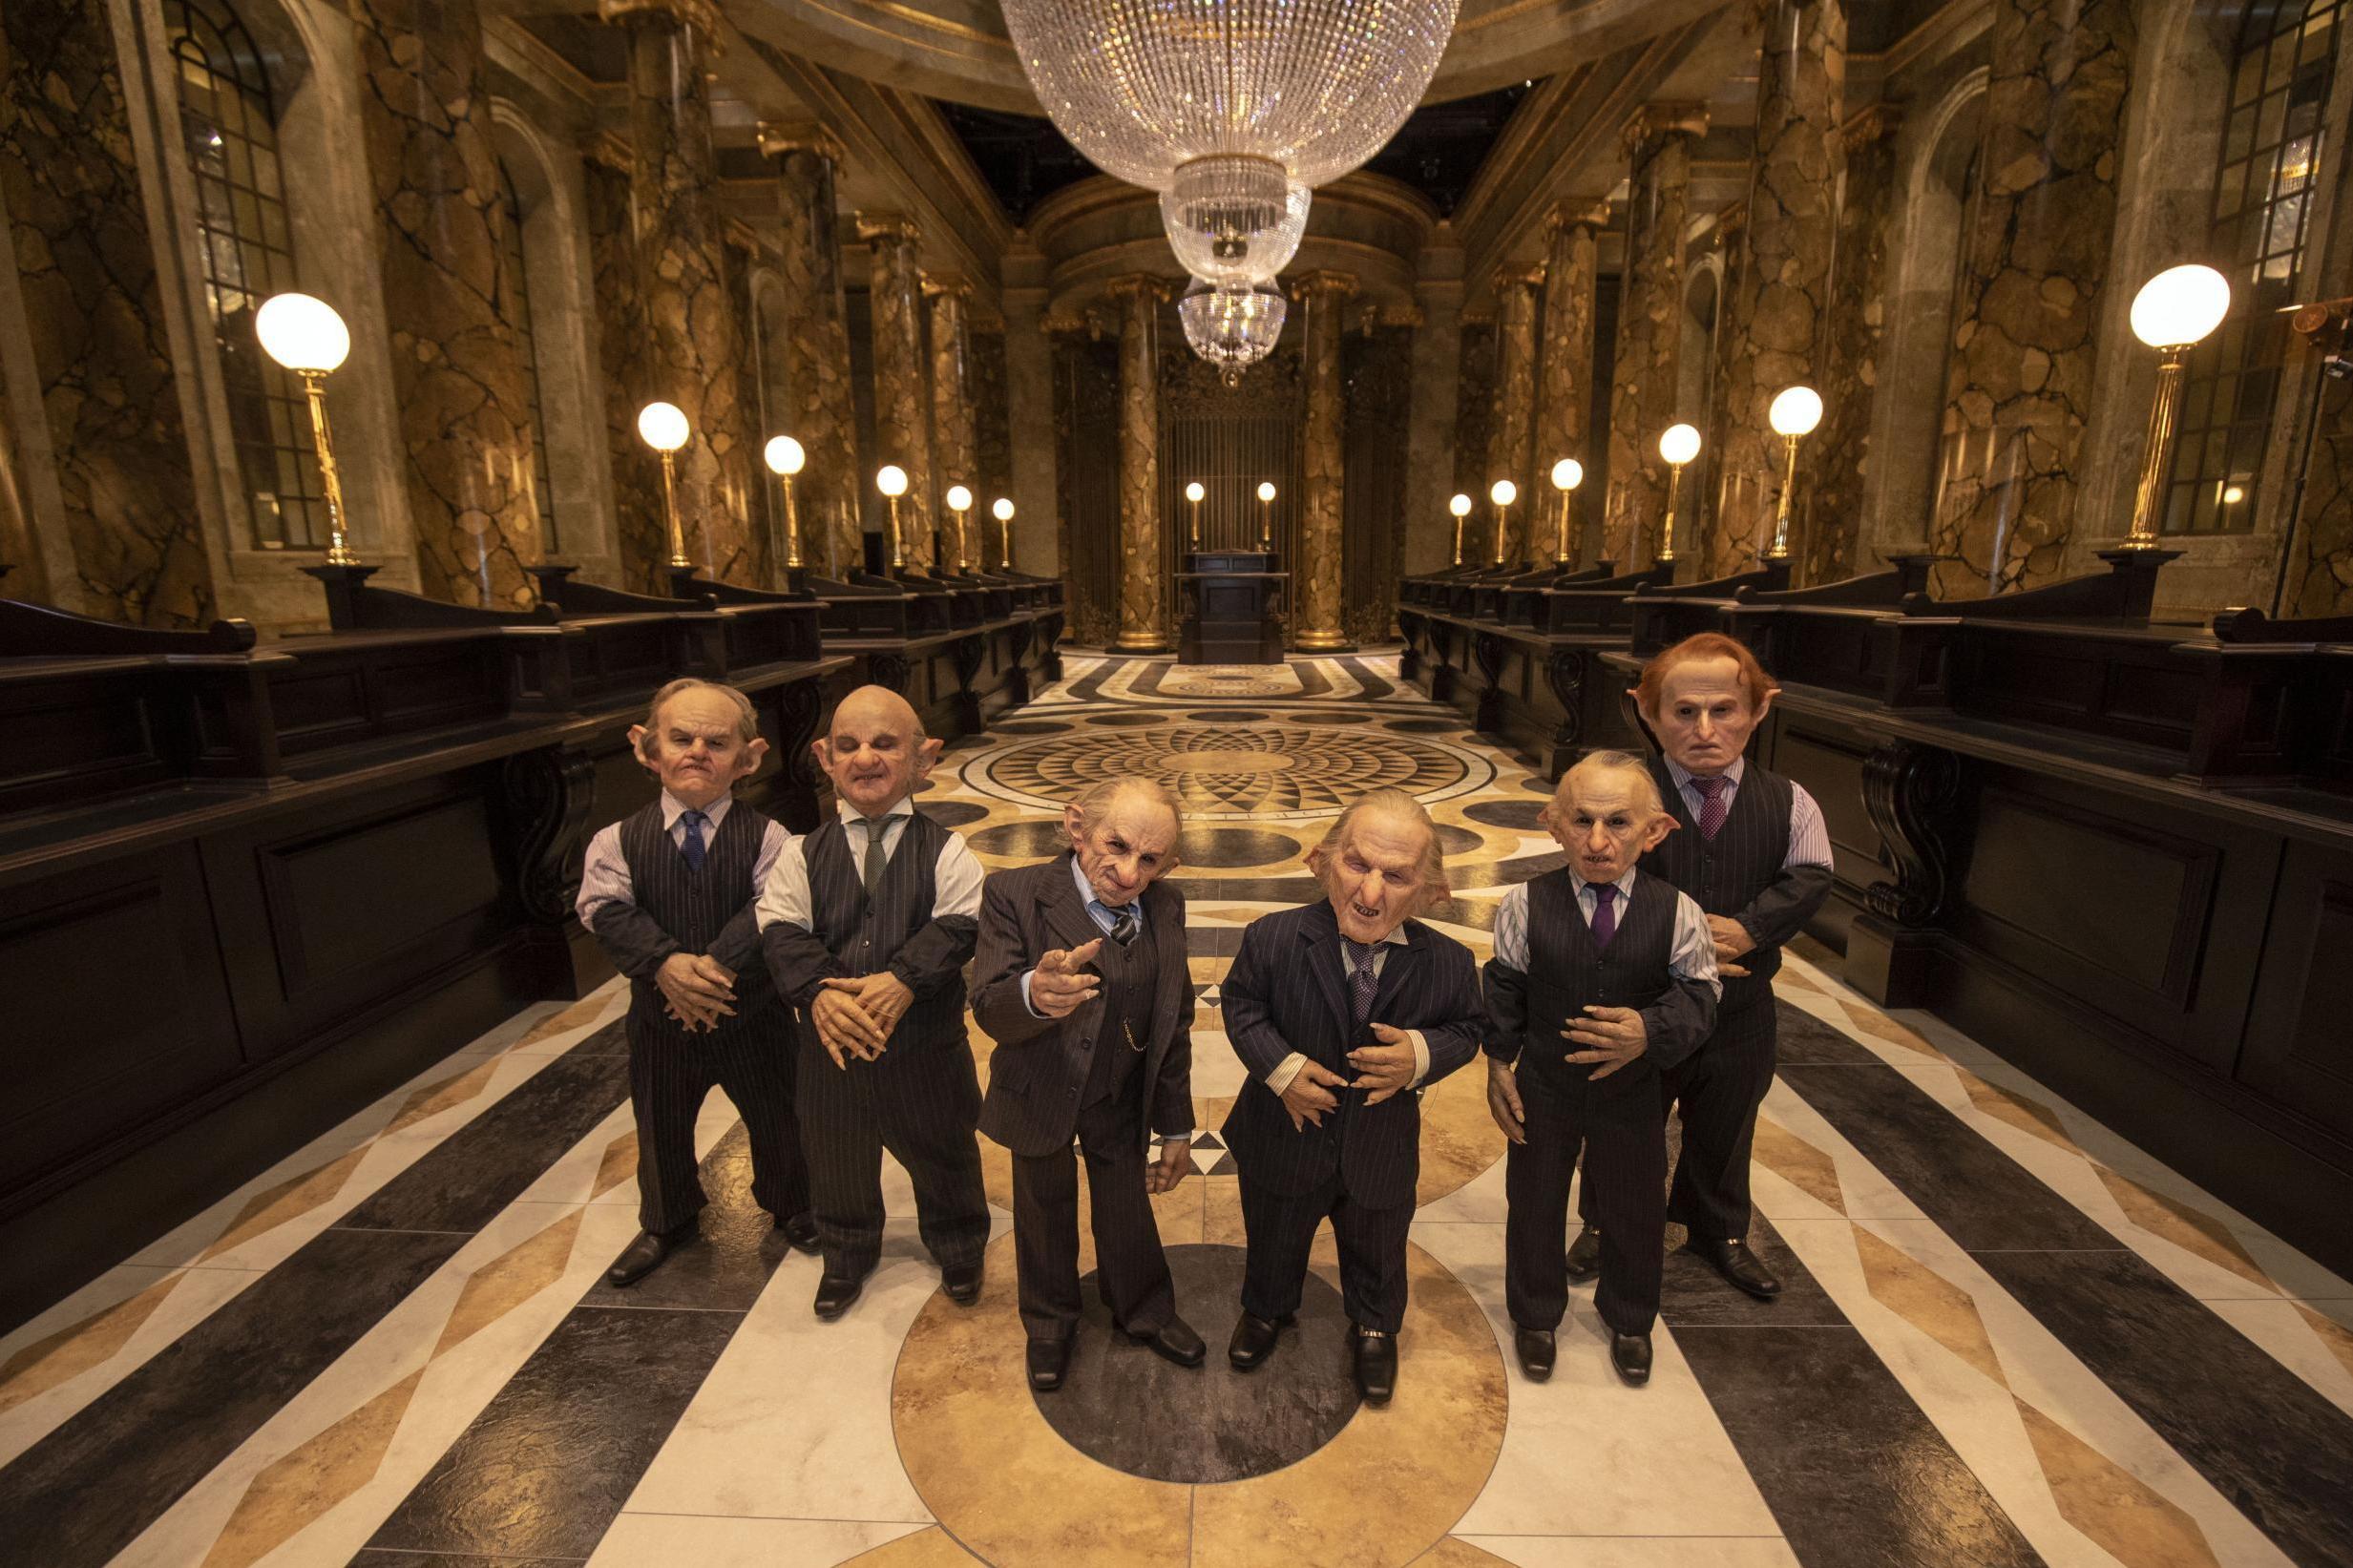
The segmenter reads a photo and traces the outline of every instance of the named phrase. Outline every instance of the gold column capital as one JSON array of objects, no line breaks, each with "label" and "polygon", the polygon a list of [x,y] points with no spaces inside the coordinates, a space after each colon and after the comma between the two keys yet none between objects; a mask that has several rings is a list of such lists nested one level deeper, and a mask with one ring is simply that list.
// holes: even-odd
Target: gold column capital
[{"label": "gold column capital", "polygon": [[1087,322],[1082,314],[1067,311],[1060,312],[1049,311],[1040,316],[1039,324],[1040,330],[1048,336],[1077,336],[1087,331]]},{"label": "gold column capital", "polygon": [[1548,238],[1564,230],[1579,226],[1598,230],[1607,227],[1612,210],[1607,198],[1567,198],[1556,202],[1547,215],[1544,225]]},{"label": "gold column capital", "polygon": [[758,148],[763,157],[779,158],[796,152],[811,153],[838,166],[846,160],[847,153],[844,144],[830,130],[813,120],[788,121],[761,120],[756,131]]},{"label": "gold column capital", "polygon": [[914,220],[901,214],[884,211],[871,212],[860,211],[853,216],[858,240],[872,245],[886,241],[896,243],[918,244],[921,239],[921,230]]},{"label": "gold column capital", "polygon": [[926,298],[950,297],[961,300],[969,299],[974,291],[971,282],[957,272],[933,272],[925,270],[918,272],[919,290]]},{"label": "gold column capital", "polygon": [[1546,266],[1542,262],[1527,264],[1506,264],[1498,267],[1491,278],[1491,288],[1500,299],[1506,289],[1523,289],[1532,292],[1543,287],[1546,277]]},{"label": "gold column capital", "polygon": [[598,18],[604,23],[659,24],[674,28],[691,28],[697,31],[714,57],[725,48],[718,7],[709,0],[598,0]]},{"label": "gold column capital", "polygon": [[578,144],[584,159],[623,175],[633,172],[635,160],[633,153],[625,138],[609,130],[595,130],[584,135]]},{"label": "gold column capital", "polygon": [[1292,293],[1302,300],[1319,298],[1343,300],[1356,294],[1359,281],[1351,273],[1326,269],[1319,269],[1297,276],[1292,282]]},{"label": "gold column capital", "polygon": [[1425,325],[1425,314],[1418,304],[1411,303],[1383,302],[1376,308],[1380,326],[1394,328],[1399,327],[1416,328]]},{"label": "gold column capital", "polygon": [[1837,131],[1843,150],[1852,153],[1878,141],[1891,137],[1901,128],[1904,116],[1901,107],[1882,102],[1868,105],[1846,117]]},{"label": "gold column capital", "polygon": [[1461,328],[1491,327],[1496,324],[1496,313],[1492,307],[1465,308],[1460,315],[1459,324]]},{"label": "gold column capital", "polygon": [[1622,144],[1628,157],[1640,161],[1643,149],[1670,136],[1679,135],[1695,137],[1706,134],[1709,120],[1706,105],[1702,102],[1683,100],[1664,100],[1644,104],[1628,119],[1622,135]]}]

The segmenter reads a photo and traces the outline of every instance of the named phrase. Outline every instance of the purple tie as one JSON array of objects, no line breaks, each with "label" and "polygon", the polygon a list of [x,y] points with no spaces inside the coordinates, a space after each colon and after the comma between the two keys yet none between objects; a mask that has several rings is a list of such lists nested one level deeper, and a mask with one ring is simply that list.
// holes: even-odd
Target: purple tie
[{"label": "purple tie", "polygon": [[1344,939],[1352,972],[1354,1012],[1358,1025],[1369,1023],[1377,989],[1377,975],[1374,965],[1379,948],[1374,944],[1360,944]]},{"label": "purple tie", "polygon": [[1712,842],[1725,822],[1727,809],[1723,796],[1729,780],[1721,775],[1711,778],[1692,777],[1691,786],[1700,793],[1702,800],[1697,825],[1703,837]]},{"label": "purple tie", "polygon": [[1590,928],[1595,947],[1606,948],[1613,938],[1617,923],[1613,906],[1620,890],[1613,884],[1592,884],[1596,904]]}]

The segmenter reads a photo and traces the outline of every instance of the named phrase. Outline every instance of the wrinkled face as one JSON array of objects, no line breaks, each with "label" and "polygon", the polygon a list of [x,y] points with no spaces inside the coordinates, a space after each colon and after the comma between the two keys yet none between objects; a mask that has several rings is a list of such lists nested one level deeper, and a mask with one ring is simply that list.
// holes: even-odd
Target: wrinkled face
[{"label": "wrinkled face", "polygon": [[840,703],[829,737],[816,742],[815,753],[839,797],[863,815],[879,816],[908,794],[930,768],[941,742],[917,738],[912,712],[894,704],[860,700],[854,697]]},{"label": "wrinkled face", "polygon": [[689,808],[701,809],[728,793],[736,780],[754,772],[767,746],[764,740],[744,741],[738,732],[739,711],[722,693],[704,688],[690,688],[669,698],[650,726],[636,726],[631,733],[641,759],[671,796]]},{"label": "wrinkled face", "polygon": [[1423,868],[1431,829],[1413,820],[1370,813],[1358,816],[1342,842],[1318,869],[1343,936],[1363,945],[1383,941],[1430,897],[1444,890],[1426,887]]},{"label": "wrinkled face", "polygon": [[1123,794],[1097,810],[1094,820],[1083,819],[1076,805],[1065,808],[1065,825],[1078,864],[1099,901],[1115,909],[1130,904],[1150,883],[1177,866],[1176,843],[1180,831],[1174,815],[1161,803],[1142,794]]},{"label": "wrinkled face", "polygon": [[1586,882],[1614,883],[1673,829],[1674,821],[1656,806],[1639,777],[1629,771],[1577,768],[1567,774],[1544,815],[1544,824],[1569,857],[1571,869]]},{"label": "wrinkled face", "polygon": [[1730,657],[1686,659],[1668,672],[1662,680],[1657,712],[1644,714],[1669,758],[1694,775],[1710,777],[1722,773],[1740,756],[1753,731],[1770,707],[1771,694],[1753,709],[1739,679],[1739,665]]}]

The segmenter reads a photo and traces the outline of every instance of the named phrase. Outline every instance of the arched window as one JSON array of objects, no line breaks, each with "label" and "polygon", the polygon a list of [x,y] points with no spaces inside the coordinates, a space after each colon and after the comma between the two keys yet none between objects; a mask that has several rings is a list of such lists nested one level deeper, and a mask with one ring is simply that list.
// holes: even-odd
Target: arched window
[{"label": "arched window", "polygon": [[2172,533],[2244,533],[2255,527],[2258,482],[2280,381],[2284,340],[2276,313],[2298,298],[2307,255],[2308,218],[2333,73],[2342,0],[2250,0],[2240,15],[2212,211],[2207,259],[2230,279],[2233,307],[2222,327],[2192,354],[2186,367],[2182,410],[2162,527]]},{"label": "arched window", "polygon": [[263,355],[253,332],[253,314],[267,297],[297,286],[277,145],[276,112],[265,64],[254,40],[226,0],[164,0],[163,10],[178,83],[183,138],[196,178],[198,236],[208,307],[215,327],[242,491],[250,509],[252,545],[261,549],[324,549],[328,530],[305,402],[297,380]]},{"label": "arched window", "polygon": [[523,242],[524,216],[515,186],[502,162],[500,172],[507,220],[504,232],[504,313],[516,340],[523,369],[525,411],[533,452],[532,476],[536,512],[542,533],[544,555],[553,557],[560,549],[553,499],[545,428],[541,410],[537,363]]}]

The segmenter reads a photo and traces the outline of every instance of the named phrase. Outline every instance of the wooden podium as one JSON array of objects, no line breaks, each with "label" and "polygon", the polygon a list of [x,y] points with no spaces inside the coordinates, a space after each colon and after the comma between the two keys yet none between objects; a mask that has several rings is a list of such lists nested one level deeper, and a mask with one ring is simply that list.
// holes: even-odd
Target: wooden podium
[{"label": "wooden podium", "polygon": [[1275,558],[1271,553],[1246,552],[1191,552],[1186,556],[1187,570],[1177,575],[1184,600],[1178,662],[1185,664],[1272,664],[1284,661],[1283,596],[1289,574],[1273,570]]}]

